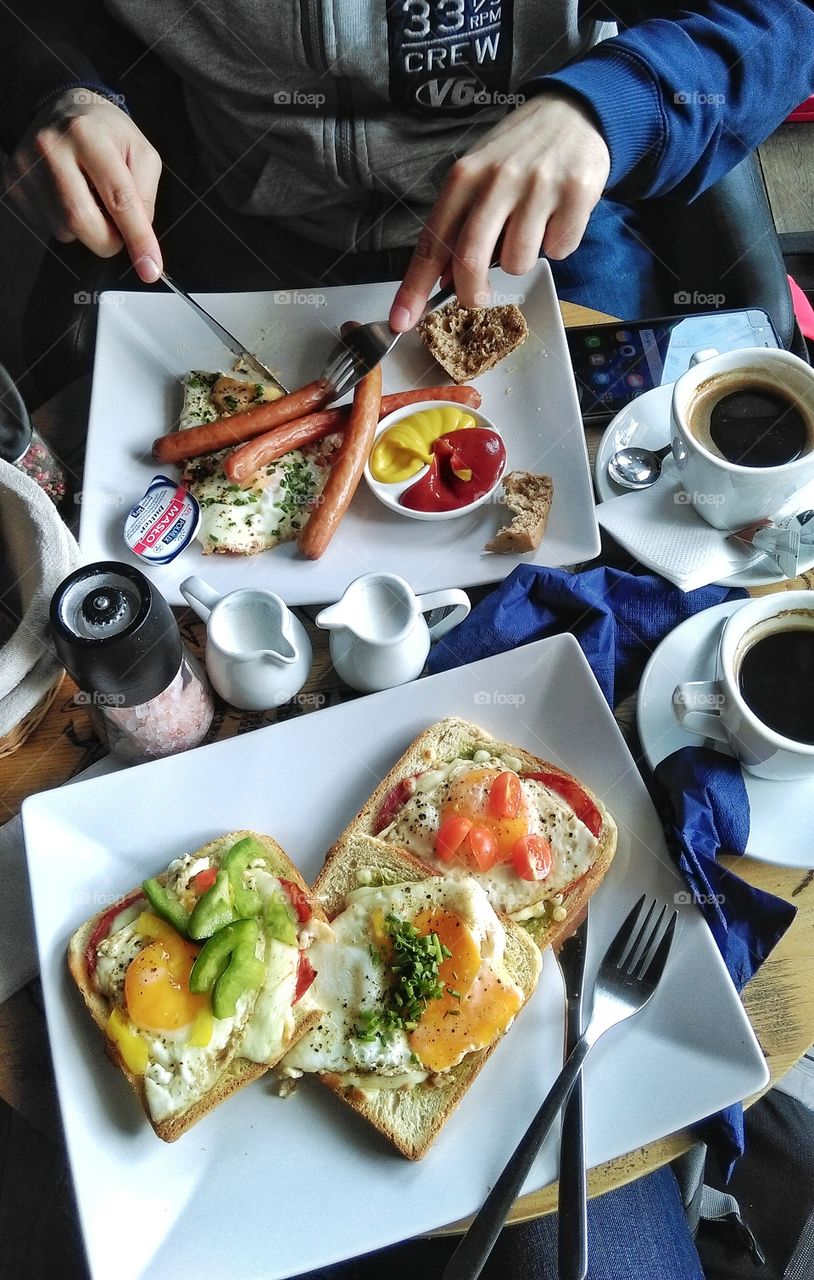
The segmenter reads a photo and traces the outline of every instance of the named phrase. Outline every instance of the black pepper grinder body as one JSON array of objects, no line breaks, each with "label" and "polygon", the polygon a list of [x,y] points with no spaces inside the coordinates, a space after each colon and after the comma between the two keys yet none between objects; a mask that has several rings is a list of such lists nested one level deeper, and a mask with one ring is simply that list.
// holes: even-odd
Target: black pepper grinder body
[{"label": "black pepper grinder body", "polygon": [[162,595],[137,568],[113,560],[80,567],[62,582],[51,600],[50,621],[57,655],[79,687],[78,700],[87,705],[96,729],[115,754],[131,762],[168,755],[197,745],[205,735],[214,713],[211,691],[200,665],[184,646],[173,613]]}]

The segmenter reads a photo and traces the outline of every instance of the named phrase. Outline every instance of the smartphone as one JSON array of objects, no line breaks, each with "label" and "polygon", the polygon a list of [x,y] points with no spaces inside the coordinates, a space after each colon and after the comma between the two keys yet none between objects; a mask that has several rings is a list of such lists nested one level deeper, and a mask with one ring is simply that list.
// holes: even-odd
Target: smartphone
[{"label": "smartphone", "polygon": [[751,347],[781,347],[769,316],[765,310],[755,308],[676,316],[670,316],[635,322],[615,322],[566,329],[566,334],[583,417],[586,425],[603,425],[635,398],[657,386],[674,381],[689,368],[691,356],[695,351],[711,347],[721,352]]}]

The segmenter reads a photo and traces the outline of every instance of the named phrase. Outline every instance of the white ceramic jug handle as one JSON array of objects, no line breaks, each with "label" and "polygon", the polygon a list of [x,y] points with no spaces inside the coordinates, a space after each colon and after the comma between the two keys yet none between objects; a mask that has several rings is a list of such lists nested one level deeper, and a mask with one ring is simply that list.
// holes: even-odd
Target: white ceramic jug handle
[{"label": "white ceramic jug handle", "polygon": [[454,626],[464,620],[471,610],[471,603],[465,592],[459,589],[448,589],[427,594],[417,597],[418,606],[421,612],[425,613],[438,608],[455,605],[454,609],[446,616],[429,628],[430,640],[436,640],[446,633]]},{"label": "white ceramic jug handle", "polygon": [[[684,682],[673,689],[672,702],[674,714],[685,731],[699,736],[708,737],[723,743],[728,743],[728,737],[721,718],[725,696],[721,683],[717,681]],[[686,724],[686,719],[690,714],[696,717],[694,724]]]},{"label": "white ceramic jug handle", "polygon": [[696,351],[691,355],[690,362],[690,368],[708,359],[718,356],[720,353],[718,349],[711,347]]},{"label": "white ceramic jug handle", "polygon": [[206,621],[211,611],[221,598],[218,593],[209,586],[204,580],[197,576],[191,576],[183,581],[180,585],[180,590],[190,606],[202,620]]}]

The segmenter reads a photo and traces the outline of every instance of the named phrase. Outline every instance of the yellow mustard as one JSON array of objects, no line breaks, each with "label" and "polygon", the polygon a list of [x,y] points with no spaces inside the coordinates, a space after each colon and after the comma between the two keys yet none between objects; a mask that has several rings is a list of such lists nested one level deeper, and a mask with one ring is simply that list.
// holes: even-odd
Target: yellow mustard
[{"label": "yellow mustard", "polygon": [[476,427],[476,419],[459,407],[440,406],[432,409],[423,410],[402,419],[383,432],[374,445],[370,457],[370,470],[375,480],[381,483],[397,483],[408,479],[430,463],[432,456],[431,445],[439,437],[453,431]]},{"label": "yellow mustard", "polygon": [[125,1063],[134,1075],[144,1075],[148,1062],[148,1051],[147,1046],[140,1036],[130,1026],[127,1020],[118,1007],[114,1007],[110,1014],[107,1024],[107,1032],[110,1037],[117,1045]]}]

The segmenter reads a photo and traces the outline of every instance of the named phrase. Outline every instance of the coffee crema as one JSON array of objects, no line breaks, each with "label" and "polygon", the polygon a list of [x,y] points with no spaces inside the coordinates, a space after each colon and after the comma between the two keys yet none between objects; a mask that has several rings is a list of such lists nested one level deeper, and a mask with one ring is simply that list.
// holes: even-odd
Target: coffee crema
[{"label": "coffee crema", "polygon": [[733,464],[754,468],[770,468],[784,465],[803,457],[814,449],[814,406],[805,406],[775,384],[738,370],[710,378],[699,386],[687,412],[688,426],[699,443],[711,453]]},{"label": "coffee crema", "polygon": [[786,629],[774,631],[757,640],[744,654],[738,673],[738,688],[745,702],[761,722],[776,733],[800,743],[814,746],[814,629],[791,625]]}]

